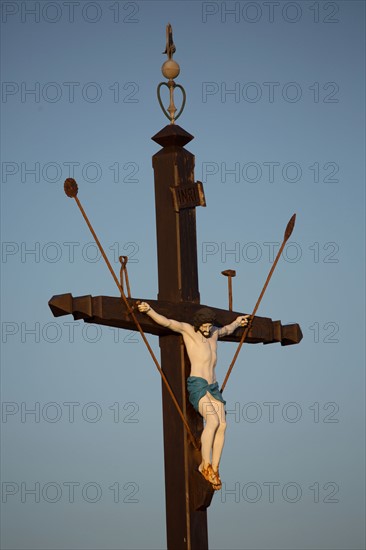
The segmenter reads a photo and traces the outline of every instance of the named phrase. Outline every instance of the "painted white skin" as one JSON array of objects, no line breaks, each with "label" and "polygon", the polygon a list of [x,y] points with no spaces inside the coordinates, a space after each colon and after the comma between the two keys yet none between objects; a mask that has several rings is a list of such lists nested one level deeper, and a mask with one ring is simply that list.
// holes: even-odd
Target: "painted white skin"
[{"label": "painted white skin", "polygon": [[[145,301],[138,305],[139,311],[147,314],[158,324],[181,334],[183,338],[191,365],[190,376],[202,377],[210,384],[216,382],[215,370],[217,359],[217,338],[232,334],[240,326],[247,326],[249,315],[239,316],[232,323],[221,328],[216,327],[209,323],[202,324],[196,333],[192,325],[167,318],[154,311]],[[201,444],[202,462],[199,468],[201,470],[211,464],[214,471],[217,473],[224,443],[226,426],[225,412],[223,403],[213,398],[208,391],[199,402],[199,411],[205,421],[205,426],[201,438]]]}]

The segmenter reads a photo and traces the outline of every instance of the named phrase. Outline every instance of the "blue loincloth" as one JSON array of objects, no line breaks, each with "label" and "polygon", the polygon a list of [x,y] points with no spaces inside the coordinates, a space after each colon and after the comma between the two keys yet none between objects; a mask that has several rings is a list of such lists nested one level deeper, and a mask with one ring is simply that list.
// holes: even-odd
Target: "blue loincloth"
[{"label": "blue loincloth", "polygon": [[200,399],[206,395],[207,391],[216,399],[221,402],[222,402],[225,406],[226,402],[223,398],[218,386],[218,382],[209,385],[207,380],[203,378],[194,376],[187,377],[187,387],[189,394],[189,400],[197,412],[199,412],[198,406]]}]

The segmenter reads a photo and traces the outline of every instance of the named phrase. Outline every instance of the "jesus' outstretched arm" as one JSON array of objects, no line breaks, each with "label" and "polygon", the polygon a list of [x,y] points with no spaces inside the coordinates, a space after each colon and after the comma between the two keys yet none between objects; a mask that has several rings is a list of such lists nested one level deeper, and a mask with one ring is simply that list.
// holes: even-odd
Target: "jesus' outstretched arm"
[{"label": "jesus' outstretched arm", "polygon": [[158,324],[162,326],[170,329],[176,332],[182,333],[184,330],[184,323],[182,323],[172,319],[169,319],[153,310],[149,304],[145,302],[141,302],[138,306],[139,311],[146,314]]},{"label": "jesus' outstretched arm", "polygon": [[218,336],[221,337],[229,335],[233,333],[237,328],[241,326],[242,327],[246,326],[248,323],[248,319],[251,315],[245,315],[237,317],[231,324],[230,324],[218,329]]}]

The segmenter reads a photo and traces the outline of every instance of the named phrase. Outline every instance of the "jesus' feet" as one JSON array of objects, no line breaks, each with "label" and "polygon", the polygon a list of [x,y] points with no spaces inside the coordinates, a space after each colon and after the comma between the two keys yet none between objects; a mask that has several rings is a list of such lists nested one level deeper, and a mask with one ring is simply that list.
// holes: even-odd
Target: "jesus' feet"
[{"label": "jesus' feet", "polygon": [[199,471],[207,481],[211,484],[215,491],[221,489],[222,484],[217,471],[216,474],[212,468],[212,465],[208,463],[208,464],[201,463],[201,464],[198,469]]},{"label": "jesus' feet", "polygon": [[213,488],[216,490],[220,490],[222,487],[222,483],[220,477],[218,468],[216,471],[214,469],[212,470],[214,475],[215,481],[213,485]]}]

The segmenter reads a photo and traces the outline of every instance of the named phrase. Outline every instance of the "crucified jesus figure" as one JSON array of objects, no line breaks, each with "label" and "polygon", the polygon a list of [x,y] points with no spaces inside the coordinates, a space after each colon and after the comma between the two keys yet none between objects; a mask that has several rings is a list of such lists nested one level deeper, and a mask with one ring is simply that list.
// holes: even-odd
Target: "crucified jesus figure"
[{"label": "crucified jesus figure", "polygon": [[157,323],[181,334],[187,351],[191,366],[190,375],[187,379],[187,387],[190,401],[195,409],[203,418],[205,423],[201,438],[201,447],[202,461],[199,467],[199,471],[212,485],[215,490],[220,490],[222,485],[219,474],[219,465],[225,439],[226,421],[225,402],[219,389],[216,379],[215,369],[217,360],[217,344],[218,338],[231,334],[240,326],[247,326],[249,314],[237,317],[232,323],[221,328],[214,326],[215,318],[214,312],[208,308],[203,308],[197,311],[193,319],[193,325],[167,318],[153,310],[145,301],[138,305],[139,311],[147,314]]}]

